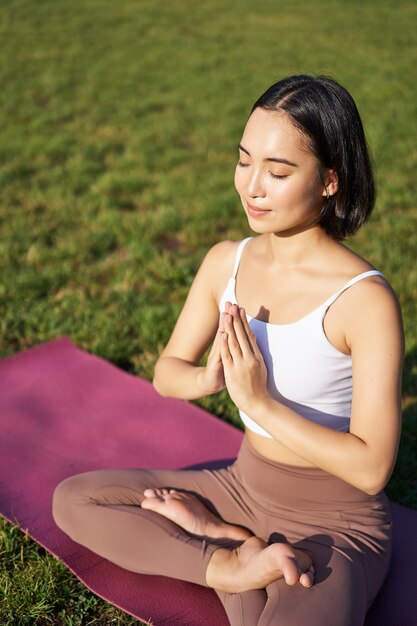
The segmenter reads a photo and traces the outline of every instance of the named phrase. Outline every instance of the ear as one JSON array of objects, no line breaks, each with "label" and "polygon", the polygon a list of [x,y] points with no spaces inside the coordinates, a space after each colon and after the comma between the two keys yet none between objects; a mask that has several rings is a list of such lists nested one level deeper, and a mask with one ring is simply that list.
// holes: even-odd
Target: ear
[{"label": "ear", "polygon": [[338,190],[338,177],[336,171],[331,169],[325,171],[324,182],[324,189],[322,195],[328,197],[334,195]]}]

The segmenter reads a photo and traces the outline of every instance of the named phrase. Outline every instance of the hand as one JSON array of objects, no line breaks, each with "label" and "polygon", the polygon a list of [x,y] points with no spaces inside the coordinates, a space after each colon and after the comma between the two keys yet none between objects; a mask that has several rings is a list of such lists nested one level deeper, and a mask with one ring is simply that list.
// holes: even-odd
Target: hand
[{"label": "hand", "polygon": [[[224,331],[224,320],[226,313],[222,313],[220,317],[219,326],[212,347],[208,356],[206,365],[199,374],[198,381],[205,395],[209,395],[223,390],[226,386],[220,348],[222,335]],[[230,308],[229,302],[226,306],[226,312],[228,312]]]},{"label": "hand", "polygon": [[260,402],[269,398],[267,387],[267,371],[263,357],[257,345],[255,336],[249,326],[244,309],[234,305],[229,305],[223,321],[224,330],[221,334],[220,345],[220,354],[227,388],[233,401],[239,409],[250,415],[254,406]]}]

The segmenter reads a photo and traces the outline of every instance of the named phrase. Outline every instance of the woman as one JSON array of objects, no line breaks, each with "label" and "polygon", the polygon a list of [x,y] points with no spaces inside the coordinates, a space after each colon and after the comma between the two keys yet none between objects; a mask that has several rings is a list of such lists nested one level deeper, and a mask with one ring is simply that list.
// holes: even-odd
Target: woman
[{"label": "woman", "polygon": [[[238,242],[224,241],[211,249],[201,265],[172,335],[155,368],[154,387],[163,395],[192,400],[227,388],[247,429],[236,463],[216,471],[114,470],[86,473],[63,481],[54,494],[54,514],[57,524],[76,541],[131,571],[170,576],[212,587],[220,597],[232,625],[360,625],[385,578],[390,560],[391,526],[388,501],[382,491],[393,471],[400,431],[400,385],[403,345],[400,312],[395,296],[382,274],[340,242],[359,228],[372,211],[374,193],[372,172],[360,117],[349,93],[335,81],[323,77],[293,76],[274,84],[255,103],[241,139],[234,182],[251,228],[258,236]],[[213,344],[206,365],[199,363],[209,344]]]}]

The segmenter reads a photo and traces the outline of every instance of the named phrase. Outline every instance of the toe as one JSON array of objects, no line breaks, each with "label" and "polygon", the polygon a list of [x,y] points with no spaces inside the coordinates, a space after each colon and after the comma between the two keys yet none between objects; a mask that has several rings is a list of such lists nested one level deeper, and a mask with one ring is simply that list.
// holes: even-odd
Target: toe
[{"label": "toe", "polygon": [[157,495],[157,490],[152,488],[148,488],[144,490],[144,496],[148,498],[156,497],[158,494]]},{"label": "toe", "polygon": [[142,501],[141,506],[144,509],[156,509],[160,503],[162,501],[157,497],[149,497]]},{"label": "toe", "polygon": [[309,588],[313,586],[314,582],[314,576],[315,572],[313,567],[310,567],[306,572],[302,573],[298,581],[302,584],[301,585],[307,588]]},{"label": "toe", "polygon": [[166,497],[163,493],[163,490],[159,489],[146,489],[144,492],[145,499],[141,502],[141,507],[147,509],[155,509],[165,502]]}]

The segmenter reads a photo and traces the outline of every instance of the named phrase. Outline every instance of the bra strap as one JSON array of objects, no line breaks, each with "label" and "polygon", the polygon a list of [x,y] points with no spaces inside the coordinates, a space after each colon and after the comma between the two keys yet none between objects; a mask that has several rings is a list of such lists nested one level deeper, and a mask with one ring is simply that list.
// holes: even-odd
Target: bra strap
[{"label": "bra strap", "polygon": [[350,280],[337,292],[333,295],[325,302],[325,306],[328,307],[346,290],[356,283],[362,280],[371,276],[379,276],[384,277],[380,271],[374,270],[369,271],[365,272],[354,277]]},{"label": "bra strap", "polygon": [[234,266],[232,278],[235,279],[236,277],[239,266],[242,253],[245,246],[252,237],[248,237],[248,238],[243,239],[240,243],[237,249]]}]

